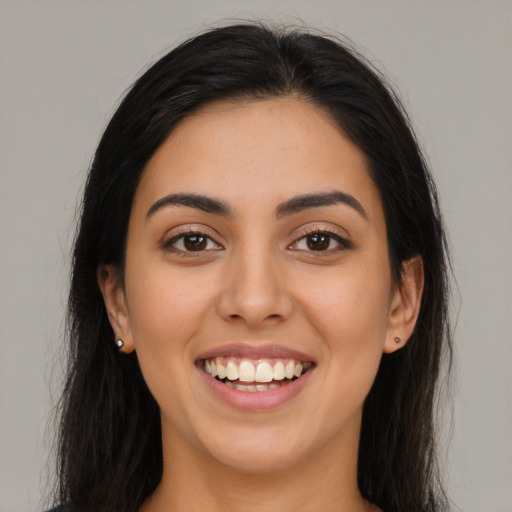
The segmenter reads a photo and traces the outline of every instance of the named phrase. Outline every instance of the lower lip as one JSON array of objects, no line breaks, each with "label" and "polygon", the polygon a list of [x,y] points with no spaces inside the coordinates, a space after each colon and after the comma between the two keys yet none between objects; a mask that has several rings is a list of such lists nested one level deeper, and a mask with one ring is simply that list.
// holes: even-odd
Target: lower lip
[{"label": "lower lip", "polygon": [[230,387],[224,384],[216,379],[199,367],[196,367],[205,383],[214,394],[223,402],[233,407],[244,410],[259,411],[274,409],[290,401],[301,391],[308,381],[314,369],[314,366],[300,377],[288,384],[283,385],[276,389],[264,391],[251,392],[238,390]]}]

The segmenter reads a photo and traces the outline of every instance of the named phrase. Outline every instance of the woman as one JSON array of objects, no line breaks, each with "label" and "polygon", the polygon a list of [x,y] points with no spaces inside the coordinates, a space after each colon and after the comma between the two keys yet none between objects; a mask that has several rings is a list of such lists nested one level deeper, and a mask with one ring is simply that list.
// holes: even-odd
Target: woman
[{"label": "woman", "polygon": [[434,438],[433,407],[441,355],[451,353],[447,314],[446,248],[435,188],[400,103],[362,59],[338,42],[304,32],[271,29],[258,25],[238,25],[212,30],[183,44],[158,61],[133,85],[109,124],[97,150],[86,185],[81,221],[75,244],[69,310],[70,369],[63,398],[59,468],[59,501],[74,510],[140,512],[209,510],[436,511],[447,509],[437,470]]}]

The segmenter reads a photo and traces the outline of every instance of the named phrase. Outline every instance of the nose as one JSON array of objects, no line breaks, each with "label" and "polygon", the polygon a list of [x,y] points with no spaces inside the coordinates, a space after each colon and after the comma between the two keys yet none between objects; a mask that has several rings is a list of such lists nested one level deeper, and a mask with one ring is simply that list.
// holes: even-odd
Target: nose
[{"label": "nose", "polygon": [[226,321],[244,324],[251,329],[260,329],[283,322],[291,316],[293,309],[293,303],[290,295],[282,265],[271,252],[260,247],[259,249],[254,247],[241,252],[227,263],[221,292],[218,301],[218,313]]}]

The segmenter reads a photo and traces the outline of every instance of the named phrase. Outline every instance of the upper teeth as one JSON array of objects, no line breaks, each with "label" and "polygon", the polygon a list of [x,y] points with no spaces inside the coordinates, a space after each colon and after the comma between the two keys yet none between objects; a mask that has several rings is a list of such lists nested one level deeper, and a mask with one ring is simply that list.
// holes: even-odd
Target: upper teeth
[{"label": "upper teeth", "polygon": [[231,381],[236,380],[243,382],[258,382],[265,383],[274,380],[292,379],[294,377],[298,377],[306,370],[311,367],[311,362],[298,362],[292,359],[288,360],[279,360],[272,365],[268,360],[253,361],[244,359],[238,361],[234,358],[227,359],[218,357],[213,359],[204,360],[204,367],[205,371],[215,377],[222,379],[226,378]]}]

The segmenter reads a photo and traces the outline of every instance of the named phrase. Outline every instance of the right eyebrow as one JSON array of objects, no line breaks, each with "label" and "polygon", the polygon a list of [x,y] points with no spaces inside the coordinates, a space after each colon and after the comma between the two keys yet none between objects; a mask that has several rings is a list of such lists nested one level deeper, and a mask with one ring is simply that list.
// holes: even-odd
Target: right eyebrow
[{"label": "right eyebrow", "polygon": [[231,209],[228,204],[218,199],[212,198],[198,194],[189,194],[178,193],[174,194],[171,194],[156,201],[148,210],[146,216],[146,220],[152,216],[157,212],[166,207],[178,205],[194,208],[210,213],[226,217],[231,217],[232,215]]}]

